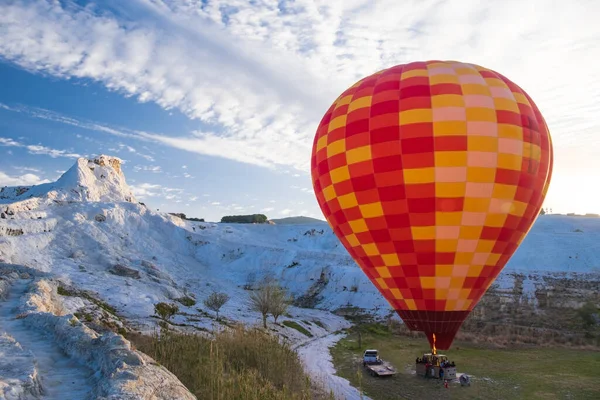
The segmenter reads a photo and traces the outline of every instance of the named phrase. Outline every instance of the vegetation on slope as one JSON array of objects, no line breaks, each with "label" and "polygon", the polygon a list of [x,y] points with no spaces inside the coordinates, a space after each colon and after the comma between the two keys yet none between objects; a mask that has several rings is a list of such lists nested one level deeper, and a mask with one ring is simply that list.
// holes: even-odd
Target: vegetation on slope
[{"label": "vegetation on slope", "polygon": [[237,327],[237,328],[216,333],[214,340],[197,335],[176,333],[164,330],[159,334],[151,337],[133,334],[128,337],[138,349],[151,356],[177,376],[188,389],[200,399],[223,400],[286,400],[333,399],[325,391],[316,387],[306,374],[296,352],[287,345],[280,343],[277,337],[259,330]]},{"label": "vegetation on slope", "polygon": [[267,217],[262,214],[253,214],[251,215],[243,215],[223,216],[221,220],[222,223],[267,223]]}]

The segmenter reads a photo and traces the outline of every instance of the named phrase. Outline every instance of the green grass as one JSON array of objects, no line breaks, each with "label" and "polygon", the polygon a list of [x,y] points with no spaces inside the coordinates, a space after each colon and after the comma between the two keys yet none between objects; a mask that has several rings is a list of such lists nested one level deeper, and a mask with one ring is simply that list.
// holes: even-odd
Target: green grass
[{"label": "green grass", "polygon": [[[350,380],[354,386],[361,387],[366,395],[378,400],[415,398],[487,399],[600,399],[600,352],[563,348],[509,347],[500,349],[469,343],[455,342],[452,349],[438,352],[446,355],[457,364],[457,371],[466,373],[472,377],[472,387],[462,387],[458,384],[451,384],[449,389],[445,389],[439,380],[428,380],[414,375],[414,360],[429,350],[426,338],[413,338],[395,335],[380,327],[383,334],[363,331],[362,348],[358,349],[356,335],[349,335],[332,348],[333,361],[339,375]],[[363,351],[368,348],[378,349],[383,359],[391,362],[400,371],[396,376],[389,378],[375,378],[364,373],[360,359]]]},{"label": "green grass", "polygon": [[309,337],[313,337],[312,333],[305,328],[296,322],[287,320],[282,322],[282,324],[288,327],[292,328]]}]

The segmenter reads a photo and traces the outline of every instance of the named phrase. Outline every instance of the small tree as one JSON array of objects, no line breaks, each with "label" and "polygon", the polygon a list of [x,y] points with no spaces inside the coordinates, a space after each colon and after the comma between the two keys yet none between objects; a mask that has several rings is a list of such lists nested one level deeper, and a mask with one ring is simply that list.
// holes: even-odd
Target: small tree
[{"label": "small tree", "polygon": [[202,302],[205,306],[216,313],[216,319],[219,320],[219,312],[223,305],[229,301],[230,297],[226,293],[218,292],[213,292]]},{"label": "small tree", "polygon": [[261,313],[263,321],[263,326],[266,330],[267,326],[267,316],[271,311],[272,307],[273,289],[273,285],[267,282],[263,282],[259,287],[258,290],[254,291],[250,294],[250,306],[251,310],[256,311]]},{"label": "small tree", "polygon": [[273,316],[275,324],[279,316],[283,315],[287,310],[291,303],[291,299],[283,288],[279,287],[274,287],[272,292],[272,296],[270,308],[270,312]]},{"label": "small tree", "polygon": [[169,304],[162,302],[158,303],[154,306],[154,308],[156,313],[159,317],[165,321],[169,321],[172,316],[176,314],[179,310],[178,306],[175,304]]}]

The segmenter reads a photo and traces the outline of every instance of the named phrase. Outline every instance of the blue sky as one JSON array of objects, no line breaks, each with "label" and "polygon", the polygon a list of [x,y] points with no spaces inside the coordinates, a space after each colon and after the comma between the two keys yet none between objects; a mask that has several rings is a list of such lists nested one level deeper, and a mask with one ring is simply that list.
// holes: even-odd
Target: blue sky
[{"label": "blue sky", "polygon": [[586,0],[550,4],[543,0],[365,1],[255,1],[143,0],[115,1],[24,0],[0,2],[0,185],[33,184],[55,179],[79,157],[103,153],[118,156],[125,161],[123,169],[138,198],[154,208],[215,220],[229,214],[262,212],[273,218],[299,214],[322,218],[310,186],[309,165],[312,138],[322,114],[341,91],[365,75],[396,64],[425,59],[452,59],[476,63],[499,71],[519,84],[533,97],[546,118],[553,137],[556,155],[554,176],[546,204],[556,212],[600,212],[600,190],[598,185],[600,144],[600,78],[595,67],[600,56],[600,32],[595,26],[600,4]]}]

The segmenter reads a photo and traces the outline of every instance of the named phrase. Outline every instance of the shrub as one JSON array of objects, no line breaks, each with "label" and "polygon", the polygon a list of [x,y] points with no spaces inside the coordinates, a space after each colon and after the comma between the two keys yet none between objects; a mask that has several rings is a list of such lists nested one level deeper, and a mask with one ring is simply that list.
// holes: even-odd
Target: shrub
[{"label": "shrub", "polygon": [[176,314],[179,310],[178,306],[175,304],[169,304],[162,302],[155,304],[155,311],[158,316],[165,321],[169,321],[172,316]]},{"label": "shrub", "polygon": [[196,303],[196,301],[192,298],[188,296],[183,296],[185,297],[178,298],[177,301],[181,303],[181,304],[185,306],[190,307],[194,306]]},{"label": "shrub", "polygon": [[213,292],[203,302],[205,306],[216,313],[217,321],[219,318],[219,311],[222,307],[231,298],[225,293],[217,292]]}]

